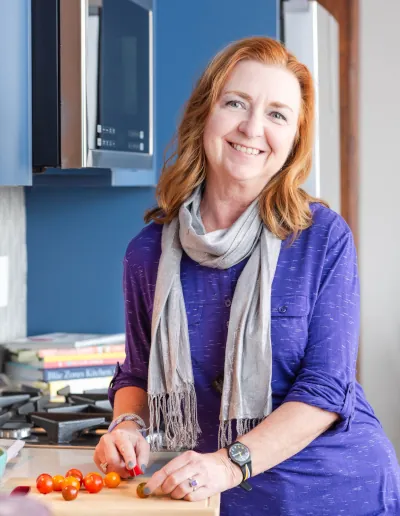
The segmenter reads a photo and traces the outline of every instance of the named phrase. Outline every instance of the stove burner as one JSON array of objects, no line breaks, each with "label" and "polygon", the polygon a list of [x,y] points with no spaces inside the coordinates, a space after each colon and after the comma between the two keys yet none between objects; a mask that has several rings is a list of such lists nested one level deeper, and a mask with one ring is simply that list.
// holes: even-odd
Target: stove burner
[{"label": "stove burner", "polygon": [[9,439],[25,439],[30,436],[31,432],[32,425],[25,422],[17,422],[9,421],[2,425],[0,429],[0,438]]}]

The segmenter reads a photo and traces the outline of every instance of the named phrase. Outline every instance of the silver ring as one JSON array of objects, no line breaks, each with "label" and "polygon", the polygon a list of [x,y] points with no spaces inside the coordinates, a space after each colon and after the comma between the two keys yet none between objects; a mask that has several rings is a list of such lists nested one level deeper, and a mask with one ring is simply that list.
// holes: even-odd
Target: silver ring
[{"label": "silver ring", "polygon": [[197,489],[198,485],[197,481],[196,480],[196,479],[189,478],[188,480],[189,482],[189,486],[192,488],[193,492]]},{"label": "silver ring", "polygon": [[105,472],[106,472],[108,465],[108,464],[109,463],[105,462],[100,464],[100,468]]}]

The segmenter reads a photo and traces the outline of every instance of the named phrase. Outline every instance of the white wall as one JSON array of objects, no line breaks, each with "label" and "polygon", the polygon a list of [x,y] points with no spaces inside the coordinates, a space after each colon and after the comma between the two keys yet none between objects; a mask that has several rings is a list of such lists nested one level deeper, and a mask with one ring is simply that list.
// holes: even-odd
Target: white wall
[{"label": "white wall", "polygon": [[0,341],[26,336],[26,308],[27,286],[27,264],[26,241],[26,227],[25,212],[24,189],[20,187],[0,187],[0,256],[8,256],[8,305],[0,308]]},{"label": "white wall", "polygon": [[360,245],[359,250],[361,289],[361,382],[372,405],[394,445],[400,459],[400,227],[400,83],[400,31],[399,27],[400,13],[400,0],[360,0],[360,73]]}]

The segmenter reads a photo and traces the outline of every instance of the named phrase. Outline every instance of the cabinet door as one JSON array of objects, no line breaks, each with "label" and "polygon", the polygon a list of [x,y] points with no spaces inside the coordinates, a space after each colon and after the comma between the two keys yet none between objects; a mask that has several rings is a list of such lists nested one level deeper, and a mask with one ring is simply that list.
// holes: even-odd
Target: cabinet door
[{"label": "cabinet door", "polygon": [[31,165],[31,47],[30,24],[30,0],[0,0],[0,186],[31,185],[32,172]]}]

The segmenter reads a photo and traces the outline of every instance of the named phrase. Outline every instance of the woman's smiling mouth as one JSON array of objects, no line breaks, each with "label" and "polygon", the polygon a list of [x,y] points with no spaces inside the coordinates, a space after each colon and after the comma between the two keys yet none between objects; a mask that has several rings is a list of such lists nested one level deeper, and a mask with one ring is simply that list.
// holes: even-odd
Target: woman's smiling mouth
[{"label": "woman's smiling mouth", "polygon": [[255,148],[249,147],[232,142],[228,142],[231,147],[237,151],[247,155],[252,155],[256,156],[263,153],[265,152]]}]

